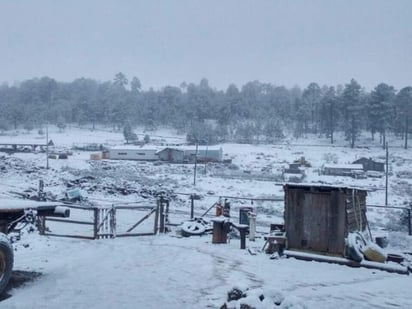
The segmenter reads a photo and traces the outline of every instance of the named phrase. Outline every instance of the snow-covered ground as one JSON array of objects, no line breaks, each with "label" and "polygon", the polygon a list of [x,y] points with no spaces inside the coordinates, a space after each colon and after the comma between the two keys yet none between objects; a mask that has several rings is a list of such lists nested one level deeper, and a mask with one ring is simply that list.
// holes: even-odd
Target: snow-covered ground
[{"label": "snow-covered ground", "polygon": [[[247,246],[254,255],[247,250],[240,250],[239,239],[233,239],[227,244],[213,245],[211,235],[186,238],[177,237],[175,229],[165,235],[94,240],[83,240],[46,237],[24,231],[21,240],[15,244],[15,271],[37,278],[7,292],[12,296],[0,302],[2,308],[218,308],[225,303],[228,291],[235,287],[249,290],[250,302],[260,308],[278,308],[272,301],[280,298],[282,308],[330,308],[337,305],[343,308],[412,308],[409,292],[412,282],[409,276],[375,270],[288,259],[274,259],[260,250],[264,245],[263,234],[269,231],[269,224],[282,221],[283,202],[260,202],[255,199],[283,196],[283,188],[275,181],[262,180],[259,176],[268,175],[274,179],[281,174],[282,169],[294,160],[303,157],[312,165],[306,171],[305,182],[316,182],[368,188],[367,204],[385,205],[385,177],[360,179],[319,175],[319,170],[324,163],[348,164],[361,157],[370,157],[380,160],[385,159],[385,151],[380,147],[350,149],[346,147],[331,146],[326,142],[313,141],[308,138],[281,145],[253,145],[221,144],[226,158],[232,159],[231,169],[215,165],[199,164],[195,186],[193,165],[176,165],[129,161],[89,161],[91,152],[75,151],[67,160],[49,159],[50,170],[46,170],[46,157],[44,153],[18,153],[11,155],[1,155],[1,170],[0,197],[17,197],[16,192],[35,193],[40,179],[44,180],[46,193],[52,196],[59,196],[69,189],[69,184],[77,184],[88,196],[89,200],[99,205],[110,205],[114,203],[136,202],[153,203],[155,192],[200,193],[203,198],[195,203],[195,213],[200,216],[222,196],[241,197],[246,199],[231,198],[233,217],[237,217],[239,207],[253,204],[257,209],[257,238],[255,242],[247,241]],[[411,151],[393,147],[390,151],[389,205],[407,206],[412,200],[412,162]],[[110,146],[123,144],[123,134],[109,129],[93,131],[71,127],[62,132],[53,128],[49,128],[49,138],[53,140],[56,150],[70,149],[74,144],[95,143]],[[412,238],[404,231],[389,231],[388,227],[399,229],[399,212],[370,208],[368,213],[373,235],[388,236],[390,252],[412,252]],[[171,203],[170,221],[177,224],[190,218],[190,201],[187,195],[177,194]],[[45,142],[45,137],[34,132],[0,136],[0,143],[15,142]],[[160,130],[150,137],[159,142],[180,143],[185,139],[166,130]],[[123,195],[112,188],[129,188],[129,193]],[[81,177],[94,177],[89,182],[79,183]],[[52,226],[67,233],[71,227]],[[267,297],[262,301],[257,300],[261,293]],[[221,177],[231,171],[234,177]],[[133,216],[124,220],[138,221]]]}]

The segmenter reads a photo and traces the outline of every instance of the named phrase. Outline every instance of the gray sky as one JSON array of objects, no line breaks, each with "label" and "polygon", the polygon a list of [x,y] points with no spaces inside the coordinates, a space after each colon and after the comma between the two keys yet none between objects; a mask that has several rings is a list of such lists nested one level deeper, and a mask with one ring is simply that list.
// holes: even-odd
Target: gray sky
[{"label": "gray sky", "polygon": [[225,90],[230,83],[240,86],[248,81],[257,80],[290,87],[297,85],[305,87],[311,82],[330,85],[343,84],[354,78],[363,86],[370,90],[382,81],[399,88],[412,85],[412,0],[283,0],[255,0],[251,1],[233,0],[158,0],[134,1],[82,0],[0,0],[0,83],[6,81],[10,83],[36,77],[48,76],[60,81],[69,81],[81,77],[88,77],[102,81],[111,80],[117,72],[122,72],[130,79],[135,75],[142,81],[143,88],[179,85],[184,81],[198,83],[202,77],[208,78],[210,86]]}]

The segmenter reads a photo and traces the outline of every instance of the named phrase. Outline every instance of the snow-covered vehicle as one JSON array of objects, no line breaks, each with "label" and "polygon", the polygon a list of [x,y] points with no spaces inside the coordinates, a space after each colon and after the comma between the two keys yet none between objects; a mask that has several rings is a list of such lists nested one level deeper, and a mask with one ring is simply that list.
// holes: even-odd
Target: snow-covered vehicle
[{"label": "snow-covered vehicle", "polygon": [[19,224],[26,223],[35,223],[37,217],[43,216],[64,217],[68,217],[70,213],[69,209],[60,203],[50,202],[40,202],[28,200],[4,199],[0,199],[0,295],[5,289],[11,276],[12,272],[14,258],[12,244],[8,236],[10,233],[14,231]]}]

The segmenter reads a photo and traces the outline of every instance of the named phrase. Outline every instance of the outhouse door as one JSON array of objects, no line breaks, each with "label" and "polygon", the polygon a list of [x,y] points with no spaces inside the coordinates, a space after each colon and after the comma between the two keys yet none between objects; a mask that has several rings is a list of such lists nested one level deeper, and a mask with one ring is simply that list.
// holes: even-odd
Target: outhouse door
[{"label": "outhouse door", "polygon": [[301,244],[303,248],[311,250],[324,252],[328,251],[328,213],[330,202],[330,193],[319,193],[305,192],[302,206],[302,240]]}]

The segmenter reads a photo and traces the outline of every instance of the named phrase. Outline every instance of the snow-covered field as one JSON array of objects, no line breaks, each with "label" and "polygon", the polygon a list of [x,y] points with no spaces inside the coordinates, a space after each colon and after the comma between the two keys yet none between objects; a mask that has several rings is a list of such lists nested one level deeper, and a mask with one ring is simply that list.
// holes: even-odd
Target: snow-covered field
[{"label": "snow-covered field", "polygon": [[[177,237],[176,228],[166,235],[93,240],[83,240],[46,237],[24,231],[21,240],[15,244],[15,273],[36,278],[6,292],[12,296],[0,302],[2,308],[218,308],[226,302],[227,292],[233,288],[249,289],[249,303],[259,308],[277,308],[273,301],[278,300],[283,308],[330,308],[337,305],[343,308],[412,308],[412,300],[409,295],[412,282],[409,276],[375,270],[288,259],[274,259],[260,250],[264,245],[263,234],[269,232],[269,224],[282,221],[283,202],[260,202],[253,199],[283,196],[283,187],[274,181],[258,180],[261,175],[279,176],[284,166],[303,156],[312,166],[306,170],[305,183],[315,182],[368,188],[367,204],[385,205],[385,177],[361,179],[319,175],[319,170],[323,164],[333,162],[346,165],[361,157],[370,157],[380,160],[385,159],[385,151],[380,147],[364,148],[331,147],[327,142],[308,138],[281,145],[255,145],[221,144],[225,157],[232,159],[232,169],[222,171],[223,166],[199,164],[195,186],[194,181],[193,165],[176,165],[129,161],[89,161],[91,152],[75,151],[67,160],[49,159],[50,170],[44,169],[47,163],[45,153],[18,153],[11,155],[1,154],[1,170],[0,197],[17,197],[16,192],[36,192],[40,178],[44,180],[45,190],[49,196],[60,196],[79,179],[90,176],[94,179],[79,185],[88,195],[89,200],[99,205],[130,202],[154,203],[153,193],[164,191],[189,194],[198,193],[204,198],[195,202],[195,214],[201,215],[222,196],[241,197],[246,199],[230,198],[235,221],[240,206],[254,205],[257,209],[257,238],[255,242],[247,241],[247,246],[254,255],[247,250],[239,250],[239,239],[233,239],[227,244],[213,245],[211,235],[186,238]],[[412,151],[392,147],[389,152],[390,169],[388,203],[394,206],[406,206],[412,201]],[[398,211],[370,208],[367,212],[373,235],[387,236],[389,241],[388,251],[396,253],[412,251],[412,238],[404,231],[390,231],[389,228],[401,230]],[[122,132],[80,129],[71,127],[62,132],[49,128],[49,138],[53,140],[56,150],[70,149],[74,144],[95,143],[110,146],[123,144]],[[171,222],[177,224],[190,218],[190,201],[187,195],[178,194],[171,202]],[[45,142],[45,137],[34,132],[0,136],[0,143],[15,142]],[[181,143],[185,139],[165,130],[160,130],[150,137],[158,142]],[[109,188],[130,188],[130,194],[124,195]],[[232,171],[233,177],[215,176]],[[67,232],[72,227],[52,227]],[[257,300],[260,294],[266,295],[263,301]]]}]

